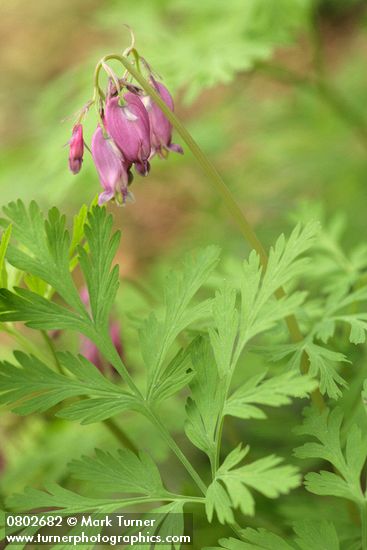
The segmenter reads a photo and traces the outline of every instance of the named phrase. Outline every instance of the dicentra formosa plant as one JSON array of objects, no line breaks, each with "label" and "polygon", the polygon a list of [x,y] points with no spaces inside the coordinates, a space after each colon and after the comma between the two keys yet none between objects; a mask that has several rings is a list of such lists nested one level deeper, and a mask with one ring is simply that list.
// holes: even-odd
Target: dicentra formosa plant
[{"label": "dicentra formosa plant", "polygon": [[[114,432],[125,447],[114,453],[98,450],[94,457],[83,457],[70,465],[72,475],[91,484],[90,494],[81,495],[56,484],[47,486],[47,491],[29,489],[6,500],[7,511],[50,510],[64,515],[93,512],[105,513],[151,506],[162,515],[157,527],[161,533],[179,535],[183,529],[182,513],[186,509],[195,510],[197,529],[215,523],[229,538],[219,540],[222,549],[243,550],[367,549],[366,493],[361,476],[367,456],[367,439],[353,413],[362,403],[358,385],[346,431],[342,411],[333,405],[346,388],[343,367],[347,357],[334,345],[326,346],[341,325],[351,327],[346,339],[355,345],[365,342],[367,315],[359,309],[367,300],[367,287],[360,283],[359,276],[367,264],[367,251],[352,253],[347,273],[336,271],[332,254],[341,255],[336,246],[322,248],[324,237],[317,222],[297,226],[287,240],[283,234],[267,254],[219,174],[174,114],[172,100],[133,46],[122,55],[107,55],[96,66],[94,97],[82,111],[74,127],[70,147],[70,169],[75,173],[81,169],[84,146],[81,121],[94,102],[100,121],[92,141],[92,152],[104,189],[99,203],[115,198],[121,203],[127,198],[132,164],[141,173],[147,173],[152,154],[165,155],[166,150],[178,148],[170,143],[174,125],[219,193],[247,241],[255,248],[246,260],[224,273],[217,270],[221,251],[214,245],[185,258],[181,269],[170,272],[164,283],[164,298],[158,309],[138,324],[140,364],[126,366],[111,330],[111,312],[119,284],[118,266],[113,264],[120,236],[112,231],[113,220],[104,206],[83,207],[74,219],[71,236],[65,218],[53,207],[46,218],[34,202],[27,208],[20,200],[5,207],[5,229],[0,246],[0,319],[2,329],[22,343],[26,351],[14,351],[14,361],[0,363],[0,401],[20,415],[45,412],[81,424],[116,421]],[[255,514],[255,493],[274,500],[301,485],[301,470],[270,451],[251,456],[249,445],[243,446],[242,423],[250,419],[265,420],[267,411],[311,394],[314,403],[297,433],[315,438],[318,443],[306,443],[296,451],[299,458],[318,459],[312,463],[320,472],[307,473],[305,485],[309,492],[346,501],[352,518],[346,533],[326,515],[294,522],[294,535],[277,521],[268,530],[257,528],[269,521]],[[191,477],[191,483],[172,480],[167,472],[164,481],[143,440],[131,441],[121,429],[121,420],[128,414],[153,427]],[[114,377],[82,355],[57,351],[46,333],[57,330],[75,332],[88,340],[106,365],[114,367]],[[305,292],[296,289],[301,276],[304,286],[316,267],[305,258],[318,251],[333,277],[332,287],[320,274],[318,299],[308,303]],[[20,335],[18,322],[41,332],[52,351],[53,364],[44,352]],[[184,431],[189,441],[179,446],[166,423],[167,401],[178,412],[175,432]],[[247,351],[259,351],[269,361],[254,373]],[[84,300],[71,273],[79,265],[88,298]],[[107,64],[109,59],[119,60],[128,72],[119,79]],[[109,77],[106,95],[99,87],[98,76],[102,67]],[[231,424],[231,438],[225,437],[229,419],[235,417],[239,432]],[[190,442],[207,460],[201,462],[196,454],[186,452]],[[301,510],[310,496],[302,492]],[[324,401],[330,397],[331,413]],[[303,335],[297,320],[302,317]],[[148,72],[148,81],[140,70]]]}]

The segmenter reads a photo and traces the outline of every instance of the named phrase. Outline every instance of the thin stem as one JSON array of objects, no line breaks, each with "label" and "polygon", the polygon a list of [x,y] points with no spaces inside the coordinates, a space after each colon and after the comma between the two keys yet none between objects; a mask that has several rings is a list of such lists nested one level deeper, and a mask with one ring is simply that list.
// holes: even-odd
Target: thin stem
[{"label": "thin stem", "polygon": [[138,454],[138,449],[125,432],[121,428],[112,417],[104,420],[103,423],[125,448],[127,448],[136,454]]},{"label": "thin stem", "polygon": [[60,374],[63,374],[63,370],[57,355],[56,350],[54,344],[49,336],[45,330],[40,331],[47,346],[54,360],[54,361],[56,368]]},{"label": "thin stem", "polygon": [[216,169],[187,130],[173,112],[169,108],[155,89],[151,86],[140,72],[125,57],[117,56],[116,59],[118,59],[136,80],[156,103],[176,129],[188,146],[198,161],[204,171],[219,193],[222,197],[224,202],[245,238],[249,243],[258,253],[261,258],[262,263],[266,265],[267,261],[266,253],[260,241],[245,217],[232,194]]},{"label": "thin stem", "polygon": [[[142,87],[145,91],[156,103],[186,143],[213,185],[222,197],[225,205],[239,228],[245,239],[258,254],[262,265],[266,269],[268,258],[264,248],[261,242],[252,228],[231,192],[214,166],[184,126],[162,99],[155,89],[151,86],[140,72],[131,64],[127,58],[117,55],[112,54],[104,57],[103,61],[110,59],[115,59],[121,62],[124,66]],[[303,337],[294,314],[285,318],[289,332],[293,341],[298,342],[302,341]],[[322,410],[325,406],[324,400],[318,389],[312,393],[312,399],[316,406]],[[303,373],[307,373],[309,369],[309,362],[306,354],[302,354],[301,369]],[[278,299],[284,297],[285,293],[283,289],[279,288],[275,294]]]},{"label": "thin stem", "polygon": [[152,424],[156,427],[164,440],[175,454],[195,482],[198,487],[202,492],[205,496],[207,490],[207,486],[202,479],[175,441],[169,432],[155,413],[149,409],[147,409],[147,417],[151,420]]}]

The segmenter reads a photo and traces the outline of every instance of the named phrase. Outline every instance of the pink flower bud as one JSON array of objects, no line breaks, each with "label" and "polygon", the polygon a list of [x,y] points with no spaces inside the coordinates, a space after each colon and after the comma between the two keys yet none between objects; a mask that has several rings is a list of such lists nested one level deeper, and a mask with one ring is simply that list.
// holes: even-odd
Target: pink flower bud
[{"label": "pink flower bud", "polygon": [[[148,95],[143,99],[147,109],[150,122],[152,152],[157,154],[161,157],[165,157],[165,151],[170,150],[178,153],[183,154],[183,150],[181,146],[171,143],[172,137],[172,125],[158,106]],[[172,97],[167,89],[163,84],[158,82],[151,76],[150,81],[151,85],[154,87],[168,107],[174,112],[174,103]]]},{"label": "pink flower bud", "polygon": [[148,160],[151,152],[150,133],[150,126],[148,114],[140,98],[134,93],[129,92],[124,95],[125,106],[119,106],[119,97],[111,97],[107,100],[105,113],[107,129],[109,133],[121,151],[125,159],[130,163],[134,163],[138,172],[143,175],[147,175],[149,171],[149,164]]},{"label": "pink flower bud", "polygon": [[69,168],[73,174],[77,174],[80,170],[82,166],[84,149],[83,128],[81,124],[77,124],[73,127],[72,136],[69,142]]},{"label": "pink flower bud", "polygon": [[112,199],[121,193],[124,203],[128,194],[128,186],[131,176],[129,169],[131,164],[127,164],[120,151],[112,139],[104,136],[102,129],[98,126],[93,135],[91,145],[92,156],[104,191],[99,196],[99,203],[100,205]]}]

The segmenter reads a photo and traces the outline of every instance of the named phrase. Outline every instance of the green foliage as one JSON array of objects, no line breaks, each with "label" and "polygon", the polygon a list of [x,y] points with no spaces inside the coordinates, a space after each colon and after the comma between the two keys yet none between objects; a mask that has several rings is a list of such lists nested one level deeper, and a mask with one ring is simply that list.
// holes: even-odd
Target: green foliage
[{"label": "green foliage", "polygon": [[230,371],[232,364],[233,351],[238,332],[239,325],[238,312],[235,306],[236,302],[236,291],[227,284],[217,291],[213,304],[213,313],[214,327],[209,332],[211,345],[215,356],[215,360],[220,378],[223,378]]},{"label": "green foliage", "polygon": [[147,453],[140,452],[138,456],[128,450],[120,450],[114,455],[97,449],[95,458],[85,457],[77,461],[73,461],[70,465],[70,470],[76,479],[88,481],[92,487],[96,487],[104,492],[133,493],[149,496],[162,495],[166,493],[162,483],[159,471],[157,467]]},{"label": "green foliage", "polygon": [[195,376],[190,384],[191,394],[187,401],[186,407],[187,419],[185,426],[185,432],[194,445],[206,453],[213,463],[216,449],[215,446],[215,436],[223,391],[223,387],[220,383],[212,350],[207,339],[197,339],[192,346],[191,358]]},{"label": "green foliage", "polygon": [[[331,522],[323,521],[318,522],[305,520],[297,522],[294,526],[294,530],[297,537],[291,542],[279,536],[264,529],[257,530],[248,528],[241,532],[243,540],[238,540],[233,538],[220,540],[221,548],[228,550],[321,550],[340,550],[339,540],[334,526]],[[214,548],[207,548],[204,550],[214,550]]]},{"label": "green foliage", "polygon": [[244,515],[254,515],[255,505],[250,489],[254,489],[269,498],[275,498],[282,494],[288,493],[293,488],[297,487],[300,483],[300,477],[297,469],[292,466],[279,465],[283,460],[273,455],[255,461],[236,468],[248,453],[249,447],[242,449],[240,444],[226,458],[216,473],[215,477],[208,489],[206,496],[206,509],[208,520],[212,522],[214,510],[220,523],[234,523],[233,509],[239,508]]},{"label": "green foliage", "polygon": [[92,214],[87,217],[88,222],[84,227],[84,232],[88,244],[89,254],[83,248],[79,248],[79,261],[87,285],[93,322],[96,331],[103,333],[108,325],[109,315],[115,298],[119,283],[118,276],[118,264],[111,269],[120,240],[120,236],[119,232],[112,233],[113,220],[111,215],[106,216],[106,209],[95,207]]},{"label": "green foliage", "polygon": [[40,278],[52,286],[66,302],[79,313],[84,311],[80,298],[72,279],[69,268],[69,254],[70,240],[69,233],[66,229],[66,218],[60,214],[56,208],[51,209],[46,220],[36,203],[32,202],[28,209],[20,200],[15,203],[11,203],[3,210],[13,225],[13,235],[19,244],[17,248],[11,243],[8,248],[7,258],[10,264],[17,268]]},{"label": "green foliage", "polygon": [[47,492],[39,490],[28,488],[24,493],[10,497],[7,502],[9,509],[13,511],[18,511],[31,510],[35,508],[54,508],[58,510],[58,513],[62,513],[66,515],[70,513],[87,512],[97,512],[104,513],[111,512],[128,507],[135,503],[136,501],[144,503],[145,497],[137,498],[126,498],[122,499],[110,498],[96,498],[83,496],[54,484],[46,485]]},{"label": "green foliage", "polygon": [[0,404],[13,404],[14,412],[24,415],[36,412],[43,412],[51,408],[69,398],[76,397],[88,398],[63,407],[57,416],[86,423],[95,422],[108,418],[122,411],[132,409],[139,409],[139,404],[135,396],[123,390],[103,376],[95,366],[82,356],[75,357],[68,353],[58,355],[61,366],[66,374],[54,372],[34,356],[28,356],[21,352],[15,352],[14,354],[19,366],[4,362],[0,364]]},{"label": "green foliage", "polygon": [[[75,219],[72,242],[66,226],[66,219],[54,207],[49,213],[48,218],[44,219],[43,215],[36,203],[32,202],[27,210],[22,202],[10,203],[4,210],[13,225],[13,234],[18,243],[18,247],[12,244],[8,246],[7,258],[10,264],[30,275],[37,277],[50,285],[73,311],[62,306],[36,296],[34,292],[16,288],[16,294],[2,291],[1,300],[1,321],[24,320],[33,328],[64,328],[65,318],[71,324],[68,328],[83,332],[105,331],[108,317],[118,287],[118,270],[117,266],[110,270],[119,241],[119,234],[115,233],[111,238],[112,217],[107,215],[105,209],[96,207],[87,215],[84,207]],[[90,318],[76,288],[70,270],[70,260],[74,253],[78,249],[79,259],[89,292],[92,314]],[[31,310],[34,301],[35,310],[42,310],[46,318],[34,325]],[[86,238],[89,254],[80,244],[84,234]]]},{"label": "green foliage", "polygon": [[155,398],[159,398],[160,385],[167,384],[167,377],[165,361],[172,345],[181,331],[185,329],[188,325],[208,313],[208,303],[204,302],[191,306],[191,302],[196,293],[205,282],[219,261],[219,249],[215,247],[209,247],[195,256],[187,257],[183,264],[183,269],[179,272],[171,272],[165,282],[165,288],[164,309],[159,318],[153,312],[145,322],[140,333],[141,350],[147,371],[147,396],[150,400],[154,391]]},{"label": "green foliage", "polygon": [[331,398],[336,399],[342,395],[341,387],[346,387],[347,383],[339,374],[336,369],[338,364],[347,362],[346,356],[342,353],[324,347],[313,342],[314,335],[312,330],[310,334],[306,336],[304,340],[294,344],[278,345],[266,352],[270,358],[277,361],[286,357],[290,356],[288,367],[299,370],[301,366],[304,356],[306,355],[309,369],[309,375],[313,377],[318,377],[320,381],[319,387],[322,394],[327,393]]},{"label": "green foliage", "polygon": [[[190,385],[192,394],[187,403],[187,411],[186,434],[195,445],[207,454],[213,467],[216,460],[216,451],[224,416],[229,415],[245,418],[253,417],[264,418],[264,413],[253,405],[258,404],[277,406],[288,403],[290,397],[304,397],[316,387],[317,383],[309,377],[300,375],[297,371],[290,371],[279,376],[263,381],[264,375],[252,377],[231,395],[230,388],[233,375],[244,348],[253,338],[272,329],[289,315],[294,314],[305,298],[304,293],[294,292],[276,301],[274,294],[277,290],[302,273],[308,261],[302,255],[312,244],[319,229],[317,224],[311,222],[304,227],[297,226],[287,241],[282,235],[270,252],[268,265],[265,272],[261,266],[258,254],[252,252],[248,261],[244,262],[241,278],[240,301],[237,297],[235,287],[228,281],[217,290],[212,306],[213,326],[209,328],[210,345],[205,341],[198,342],[193,350],[192,357],[193,368],[195,375]],[[213,490],[223,492],[217,485]]]},{"label": "green foliage", "polygon": [[245,419],[252,418],[266,418],[266,414],[257,405],[261,405],[277,407],[291,403],[291,397],[305,398],[313,390],[318,386],[317,382],[307,376],[298,373],[292,370],[266,379],[266,371],[252,377],[234,392],[228,399],[225,408],[225,414]]},{"label": "green foliage", "polygon": [[[2,352],[0,371],[0,400],[30,418],[4,415],[0,430],[1,505],[44,509],[92,511],[150,508],[148,493],[138,493],[137,499],[116,490],[162,484],[152,460],[113,450],[116,444],[104,426],[76,426],[52,417],[54,413],[86,423],[122,413],[118,423],[161,464],[166,484],[187,497],[198,492],[173,455],[181,445],[189,465],[213,488],[213,522],[208,526],[203,513],[204,498],[187,502],[195,512],[195,546],[212,545],[219,536],[221,548],[271,550],[358,550],[367,546],[366,525],[361,526],[357,508],[365,507],[365,485],[367,376],[365,363],[367,247],[363,242],[365,223],[366,122],[364,114],[366,93],[364,48],[365,12],[361,0],[201,0],[107,0],[102,6],[57,0],[49,11],[34,5],[28,31],[18,41],[16,32],[6,32],[11,47],[37,34],[40,50],[54,53],[22,64],[21,51],[11,57],[26,67],[19,87],[16,63],[3,110],[13,114],[5,126],[6,148],[1,156],[3,198],[43,196],[44,203],[65,201],[68,209],[97,190],[96,174],[87,152],[78,182],[68,171],[65,150],[59,146],[69,139],[71,120],[62,125],[56,123],[81,107],[90,96],[94,62],[109,49],[120,51],[129,40],[123,21],[133,26],[139,49],[170,89],[182,92],[175,99],[180,114],[180,100],[199,99],[194,109],[183,113],[194,136],[213,159],[225,168],[226,178],[240,205],[249,213],[266,245],[281,229],[281,220],[303,196],[321,197],[329,213],[337,207],[350,216],[343,235],[341,219],[324,224],[306,251],[298,241],[290,247],[302,263],[292,275],[293,259],[278,271],[289,239],[279,240],[267,271],[263,270],[255,253],[238,270],[234,264],[243,260],[243,242],[218,218],[221,205],[194,176],[191,155],[169,159],[163,169],[155,162],[152,188],[135,180],[137,207],[143,215],[120,209],[115,222],[124,225],[132,219],[124,273],[144,276],[141,286],[152,290],[153,298],[164,293],[154,276],[186,247],[210,241],[220,244],[228,267],[224,284],[218,271],[210,271],[178,317],[172,316],[173,333],[168,332],[169,311],[180,312],[179,299],[159,301],[154,313],[159,330],[148,321],[145,356],[153,355],[144,362],[135,329],[146,316],[150,301],[124,283],[116,303],[122,327],[124,361],[139,389],[149,372],[145,407],[162,419],[166,434],[149,427],[147,415],[125,414],[125,396],[133,413],[139,410],[141,400],[121,386],[107,368],[103,376],[93,365],[77,357],[61,358],[62,374],[54,372],[54,359],[41,339],[18,323],[23,320],[33,329],[63,331],[54,344],[59,349],[75,350],[79,332],[93,339],[108,365],[123,366],[109,344],[106,327],[118,280],[110,262],[118,237],[103,243],[99,239],[110,222],[89,221],[87,208],[83,206],[67,236],[65,220],[54,211],[42,227],[27,207],[23,225],[31,239],[15,236],[14,228],[23,224],[22,214],[15,222],[9,215],[0,245],[1,306]],[[300,421],[300,401],[318,386],[329,408],[337,398],[345,421],[317,415],[311,430],[317,442],[308,445],[302,467],[322,473],[306,474],[311,494],[301,488],[279,502],[256,499],[256,518],[247,519],[235,504],[245,490],[244,509],[257,489],[242,482],[240,461],[232,466],[226,453],[242,440],[250,443],[254,463],[273,452],[287,458],[294,443],[291,428]],[[66,59],[64,46],[58,58],[56,37],[63,12],[67,25],[75,17],[77,40],[68,32],[74,60],[89,51],[90,67],[56,76]],[[283,63],[302,76],[297,86],[274,86],[264,74],[275,51],[276,63]],[[158,508],[167,515],[161,531],[180,534],[184,498]],[[57,480],[68,488],[49,486],[50,493],[32,490],[5,503],[5,493],[24,486],[45,487],[44,478]],[[80,485],[63,470],[67,454],[89,455],[73,463],[75,477],[88,482],[87,497],[78,496]],[[19,13],[27,12],[26,1],[5,9],[4,25],[16,31]],[[291,345],[284,319],[295,314],[304,338]],[[94,301],[90,310],[78,302],[75,290],[88,281]],[[183,402],[188,392],[186,432],[193,444],[209,456],[212,471],[180,431],[184,421]],[[31,349],[33,354],[9,358],[8,342],[16,336],[18,348]],[[217,524],[218,509],[224,518],[232,515],[245,529]],[[50,25],[47,48],[41,40],[51,11],[57,26]],[[84,126],[87,143],[96,122],[92,114]],[[155,222],[161,215],[168,222],[154,239]],[[287,298],[274,300],[276,285],[285,287]],[[227,483],[222,480],[220,462],[227,463]],[[275,464],[257,476],[262,485]],[[283,48],[294,42],[298,34],[302,39],[293,50]],[[85,225],[91,228],[90,243],[85,241]],[[207,94],[206,89],[219,83],[227,84]],[[185,285],[176,285],[178,297],[185,294]],[[321,219],[307,206],[307,218]],[[95,487],[105,491],[104,498],[97,498]],[[168,187],[170,195],[169,209],[164,206]],[[261,78],[251,73],[260,64]],[[331,88],[331,101],[322,93]],[[176,450],[169,431],[177,438]],[[184,194],[176,191],[185,182]],[[43,89],[35,89],[38,77]],[[153,231],[147,240],[143,230]],[[270,367],[266,357],[276,360]]]},{"label": "green foliage", "polygon": [[[193,0],[168,2],[164,0],[153,4],[147,0],[142,0],[138,7],[131,0],[127,0],[125,8],[129,16],[129,24],[133,27],[140,38],[145,40],[145,48],[149,53],[149,60],[157,70],[164,74],[174,87],[187,87],[186,100],[193,100],[201,90],[219,83],[231,83],[236,73],[249,70],[259,61],[269,59],[277,46],[292,42],[296,30],[305,25],[310,4],[309,0],[280,0],[276,1],[250,0],[245,3],[240,0],[234,0],[224,3],[217,0],[205,1],[199,4]],[[103,25],[115,25],[121,14],[121,8],[119,2],[113,2],[113,8],[100,14]],[[168,16],[172,22],[169,33],[165,22]],[[155,32],[150,31],[154,20]],[[210,25],[207,25],[210,12]],[[162,49],[166,53],[162,57]]]},{"label": "green foliage", "polygon": [[[106,492],[116,491],[127,495],[123,498],[95,498],[85,497],[74,492],[66,490],[55,484],[48,486],[46,492],[32,489],[28,489],[23,495],[16,495],[8,500],[8,506],[15,511],[20,509],[27,510],[33,508],[56,507],[63,513],[90,511],[99,512],[111,512],[140,502],[165,499],[174,500],[164,488],[157,468],[151,458],[145,453],[141,453],[137,456],[129,450],[121,450],[116,455],[97,450],[95,458],[85,457],[70,464],[70,471],[77,479],[86,480]],[[131,496],[133,494],[140,496]]]},{"label": "green foliage", "polygon": [[319,225],[314,222],[310,222],[302,228],[299,224],[292,232],[288,240],[282,235],[277,241],[274,247],[270,249],[268,264],[264,274],[258,255],[253,251],[250,255],[249,260],[244,263],[244,274],[241,292],[241,302],[242,306],[241,317],[239,350],[241,350],[251,338],[273,327],[275,323],[294,313],[303,301],[305,297],[304,293],[296,292],[290,294],[277,300],[274,297],[275,292],[303,273],[309,260],[301,255],[310,248],[314,242],[319,230]]},{"label": "green foliage", "polygon": [[346,498],[362,505],[366,500],[366,496],[361,486],[361,473],[367,457],[367,437],[355,423],[347,432],[345,446],[341,442],[341,428],[344,414],[340,408],[335,408],[332,412],[326,411],[320,414],[310,409],[307,412],[303,426],[297,428],[297,434],[310,435],[317,439],[319,443],[306,443],[295,451],[297,458],[320,458],[330,463],[335,468],[335,473],[323,470],[318,473],[308,473],[305,478],[305,486],[310,492],[320,495],[328,495]]},{"label": "green foliage", "polygon": [[[112,219],[103,207],[82,208],[75,219],[71,238],[63,215],[53,208],[46,220],[35,202],[27,209],[20,201],[6,208],[14,240],[5,239],[6,261],[18,270],[25,286],[0,290],[0,317],[5,329],[17,330],[9,323],[23,320],[28,327],[41,330],[66,329],[83,334],[94,342],[107,362],[116,368],[129,386],[128,391],[86,359],[69,353],[54,352],[53,357],[57,370],[36,354],[14,353],[16,363],[4,360],[0,365],[0,403],[11,407],[14,412],[23,415],[48,411],[58,417],[86,424],[105,420],[126,411],[136,413],[152,424],[184,465],[204,496],[177,495],[166,490],[155,462],[146,452],[97,450],[94,457],[84,456],[70,464],[72,477],[87,483],[89,493],[85,496],[56,484],[46,485],[46,491],[28,488],[23,495],[16,495],[7,500],[7,506],[13,510],[53,508],[64,514],[82,512],[109,512],[164,502],[156,511],[163,514],[158,530],[169,535],[183,531],[183,505],[204,505],[208,522],[234,525],[237,512],[249,517],[255,514],[255,492],[274,500],[300,485],[299,470],[271,453],[243,464],[250,448],[239,445],[222,458],[222,442],[227,415],[248,421],[266,418],[266,407],[289,405],[293,399],[306,397],[319,386],[336,397],[346,382],[331,366],[346,359],[345,354],[317,343],[330,341],[336,327],[327,328],[327,322],[347,321],[352,327],[352,340],[362,342],[363,314],[345,312],[351,304],[362,304],[365,298],[364,288],[340,295],[337,305],[331,302],[323,318],[312,321],[308,334],[300,342],[289,344],[284,328],[286,319],[308,307],[305,292],[296,290],[297,280],[307,272],[309,263],[304,255],[312,246],[319,232],[318,224],[311,222],[297,226],[288,238],[282,235],[271,250],[266,270],[261,265],[258,255],[252,252],[239,271],[216,283],[213,298],[208,297],[208,282],[219,262],[219,248],[211,246],[184,258],[181,269],[171,271],[164,283],[164,304],[137,326],[146,391],[144,397],[110,341],[109,329],[110,317],[118,286],[118,266],[113,267],[120,234],[112,232]],[[340,441],[341,417],[335,412],[316,419],[311,415],[300,432],[315,435],[321,444],[307,444],[297,451],[298,456],[328,459],[340,474],[326,472],[306,474],[306,486],[312,493],[347,497],[360,505],[366,501],[360,483],[361,471],[367,455],[367,441],[355,426],[348,432],[344,455]],[[260,530],[237,530],[243,540],[230,539],[221,541],[223,548],[291,548],[301,550],[312,544],[316,549],[323,531],[331,548],[339,548],[332,525],[312,526],[306,522],[295,526],[296,538],[288,544],[279,535]],[[191,442],[208,456],[212,475],[207,487],[173,438],[160,415],[165,406],[177,407],[177,393],[185,389],[191,392],[186,401],[185,433]],[[265,342],[267,353],[279,361],[291,354],[291,361],[280,366],[281,372],[274,372],[260,363],[254,372],[245,352],[257,341]],[[90,307],[81,300],[72,273],[79,265],[89,293]],[[307,375],[299,371],[303,353],[307,353],[310,369]],[[280,287],[289,291],[276,299]],[[95,496],[95,489],[106,497]]]},{"label": "green foliage", "polygon": [[0,244],[0,287],[7,287],[7,274],[5,262],[5,257],[9,243],[11,235],[12,230],[12,226],[10,224],[7,229],[3,233],[1,237]]}]

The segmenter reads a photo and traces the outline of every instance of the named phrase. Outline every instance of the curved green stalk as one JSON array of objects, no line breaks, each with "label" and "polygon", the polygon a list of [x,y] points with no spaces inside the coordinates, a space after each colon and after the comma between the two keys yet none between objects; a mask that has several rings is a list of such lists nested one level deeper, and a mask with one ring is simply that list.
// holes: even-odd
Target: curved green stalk
[{"label": "curved green stalk", "polygon": [[[237,202],[215,167],[207,157],[188,131],[175,114],[166,104],[161,97],[145,78],[127,58],[119,55],[112,54],[104,57],[97,66],[110,59],[115,59],[121,62],[122,64],[142,87],[147,94],[153,99],[183,139],[197,160],[210,181],[221,196],[226,207],[236,223],[245,239],[255,250],[258,254],[262,265],[266,268],[268,260],[264,247],[249,223]],[[304,339],[294,314],[285,318],[291,338],[294,342],[298,342]],[[319,390],[315,390],[312,395],[312,399],[319,409],[323,409],[325,405],[323,398]],[[309,368],[307,355],[303,353],[301,363],[301,369],[303,373],[307,373]],[[285,293],[283,289],[279,288],[275,294],[278,299],[284,297]],[[98,73],[96,70],[97,79],[94,84],[98,86]]]},{"label": "curved green stalk", "polygon": [[[173,112],[169,108],[157,92],[147,81],[144,77],[130,62],[127,58],[119,55],[112,54],[104,57],[100,63],[113,59],[120,61],[129,72],[142,87],[145,91],[157,104],[184,140],[208,177],[210,181],[215,187],[223,199],[223,201],[247,242],[256,250],[260,257],[263,265],[267,264],[267,256],[262,244],[253,230],[235,199],[227,186],[216,169],[190,134]],[[96,69],[96,75],[95,86],[98,87],[98,80],[99,70]]]}]

